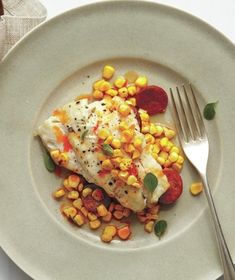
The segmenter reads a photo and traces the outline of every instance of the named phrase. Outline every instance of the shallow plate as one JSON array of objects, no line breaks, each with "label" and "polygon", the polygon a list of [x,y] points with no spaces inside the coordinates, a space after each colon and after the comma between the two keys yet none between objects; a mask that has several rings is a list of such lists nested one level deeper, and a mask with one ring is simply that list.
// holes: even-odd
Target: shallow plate
[{"label": "shallow plate", "polygon": [[0,232],[1,246],[18,265],[35,279],[153,279],[214,279],[222,273],[212,227],[204,196],[193,198],[188,194],[188,185],[198,178],[190,165],[186,164],[183,173],[185,187],[183,195],[176,205],[161,212],[161,217],[168,221],[169,227],[164,237],[160,241],[153,235],[144,234],[142,226],[134,225],[133,238],[125,243],[116,241],[109,245],[101,243],[97,234],[86,229],[80,229],[73,227],[62,218],[59,212],[59,206],[51,197],[51,192],[60,184],[59,180],[47,172],[43,166],[41,148],[38,139],[33,138],[33,133],[38,124],[47,117],[54,108],[85,92],[91,92],[91,82],[99,76],[100,70],[105,63],[113,64],[120,74],[129,70],[134,70],[149,77],[150,83],[162,85],[166,89],[190,80],[194,84],[201,106],[207,102],[219,100],[217,116],[214,121],[206,123],[210,138],[211,150],[208,173],[222,225],[233,256],[235,258],[235,243],[234,204],[235,200],[232,151],[234,142],[234,132],[229,125],[234,122],[235,54],[234,46],[219,33],[204,23],[180,11],[153,3],[129,1],[116,1],[95,4],[70,11],[40,26],[16,46],[5,59],[1,65],[0,88],[1,95],[0,114],[1,145]]}]

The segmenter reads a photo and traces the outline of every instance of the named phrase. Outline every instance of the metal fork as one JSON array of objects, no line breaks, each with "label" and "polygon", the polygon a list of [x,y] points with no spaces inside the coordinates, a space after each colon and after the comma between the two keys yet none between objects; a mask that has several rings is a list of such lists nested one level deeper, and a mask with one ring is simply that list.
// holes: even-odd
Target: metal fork
[{"label": "metal fork", "polygon": [[182,148],[186,156],[193,166],[196,168],[200,175],[203,183],[205,192],[212,218],[215,230],[217,241],[219,251],[224,273],[224,280],[235,280],[235,270],[229,250],[224,237],[213,199],[211,193],[206,174],[209,151],[209,144],[204,124],[193,89],[191,85],[185,86],[183,84],[182,88],[176,87],[175,92],[170,87],[170,93],[172,101],[172,107],[175,119],[175,122]]}]

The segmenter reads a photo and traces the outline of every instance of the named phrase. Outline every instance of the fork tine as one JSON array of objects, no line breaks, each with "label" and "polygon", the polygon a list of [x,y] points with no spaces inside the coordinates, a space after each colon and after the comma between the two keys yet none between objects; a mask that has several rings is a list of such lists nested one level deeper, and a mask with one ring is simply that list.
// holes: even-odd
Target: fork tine
[{"label": "fork tine", "polygon": [[206,136],[206,132],[204,123],[202,117],[195,95],[191,84],[188,86],[190,87],[193,99],[195,111],[195,115],[192,109],[192,111],[194,120],[196,124],[197,128],[198,131],[201,137],[205,137]]},{"label": "fork tine", "polygon": [[180,114],[177,107],[173,92],[171,88],[170,89],[170,93],[173,106],[172,105],[173,111],[173,112],[175,119],[175,123],[179,137],[179,138],[181,142],[183,141],[187,141],[187,134],[185,132],[184,127],[182,123],[182,118],[181,120]]}]

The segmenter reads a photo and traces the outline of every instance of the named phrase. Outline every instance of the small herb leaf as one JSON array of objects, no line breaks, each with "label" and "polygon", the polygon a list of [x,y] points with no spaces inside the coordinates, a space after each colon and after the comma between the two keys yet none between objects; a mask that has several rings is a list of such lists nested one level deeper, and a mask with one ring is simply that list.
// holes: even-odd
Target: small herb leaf
[{"label": "small herb leaf", "polygon": [[158,184],[158,180],[156,176],[153,173],[149,172],[151,173],[147,173],[144,178],[144,184],[146,188],[147,188],[149,192],[153,193],[156,188]]},{"label": "small herb leaf", "polygon": [[82,133],[81,138],[81,139],[83,142],[85,138],[87,133],[88,133],[88,130],[86,130]]},{"label": "small herb leaf", "polygon": [[205,119],[210,120],[214,119],[216,113],[215,108],[218,102],[217,100],[217,102],[209,103],[206,105],[203,111],[203,115]]},{"label": "small herb leaf", "polygon": [[43,156],[45,166],[49,172],[54,172],[56,167],[56,166],[49,154],[46,152],[45,152]]},{"label": "small herb leaf", "polygon": [[113,148],[108,144],[103,144],[102,149],[104,153],[105,154],[111,156],[113,155]]},{"label": "small herb leaf", "polygon": [[165,220],[161,220],[157,222],[156,222],[154,226],[154,231],[157,237],[158,236],[159,238],[159,240],[164,233],[165,233],[167,226],[167,222]]}]

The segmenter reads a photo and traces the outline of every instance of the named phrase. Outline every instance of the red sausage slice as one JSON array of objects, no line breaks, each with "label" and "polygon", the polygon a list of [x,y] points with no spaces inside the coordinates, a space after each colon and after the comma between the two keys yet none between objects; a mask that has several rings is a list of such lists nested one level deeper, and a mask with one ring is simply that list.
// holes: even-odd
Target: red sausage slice
[{"label": "red sausage slice", "polygon": [[179,198],[182,193],[183,188],[183,184],[182,179],[178,172],[176,170],[165,168],[164,170],[163,168],[163,172],[167,177],[168,181],[170,185],[169,189],[160,197],[159,202],[163,204],[169,204],[173,203]]},{"label": "red sausage slice", "polygon": [[163,88],[153,85],[151,86],[147,86],[139,91],[139,92],[136,96],[137,107],[138,107],[147,111],[149,115],[153,115],[159,113],[165,112],[168,102],[168,98],[167,94]]}]

